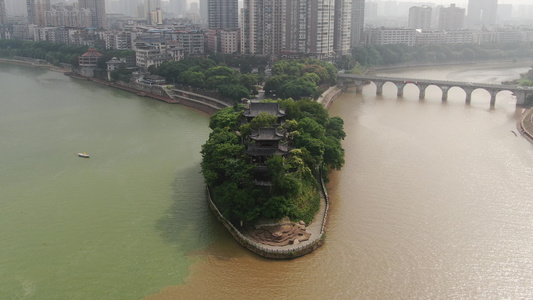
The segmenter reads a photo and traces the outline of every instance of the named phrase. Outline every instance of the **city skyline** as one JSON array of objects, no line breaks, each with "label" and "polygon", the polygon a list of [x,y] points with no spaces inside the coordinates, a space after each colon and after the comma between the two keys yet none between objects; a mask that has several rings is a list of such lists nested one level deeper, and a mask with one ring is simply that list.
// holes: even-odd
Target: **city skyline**
[{"label": "city skyline", "polygon": [[[467,7],[468,5],[468,0],[436,0],[430,1],[418,0],[395,0],[398,2],[424,2],[435,3],[435,5],[442,5],[449,6],[450,4],[455,3],[457,7]],[[525,5],[531,5],[533,4],[531,0],[499,0],[499,4]],[[378,2],[378,0],[368,0],[366,1],[371,1]],[[380,0],[383,1],[387,1],[385,0]]]}]

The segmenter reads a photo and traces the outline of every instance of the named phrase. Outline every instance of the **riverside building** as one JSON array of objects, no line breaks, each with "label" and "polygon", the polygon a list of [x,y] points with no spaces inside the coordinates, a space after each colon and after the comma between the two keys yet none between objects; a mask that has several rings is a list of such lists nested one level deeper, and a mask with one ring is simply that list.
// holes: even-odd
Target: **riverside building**
[{"label": "riverside building", "polygon": [[366,5],[364,0],[353,0],[352,2],[351,25],[350,23],[351,31],[350,37],[351,41],[351,47],[355,47],[362,43],[363,39],[364,31],[365,9]]},{"label": "riverside building", "polygon": [[498,0],[468,0],[468,13],[466,18],[468,26],[473,27],[477,27],[489,25],[495,25],[497,21]]},{"label": "riverside building", "polygon": [[432,8],[428,6],[414,6],[409,9],[408,28],[415,29],[419,29],[426,30],[431,28],[432,20]]},{"label": "riverside building", "polygon": [[50,4],[50,0],[26,0],[27,8],[27,16],[29,24],[33,24],[39,26],[46,26],[45,19],[45,12],[50,10],[51,6]]},{"label": "riverside building", "polygon": [[6,23],[7,22],[6,11],[5,0],[0,0],[0,25],[2,25]]},{"label": "riverside building", "polygon": [[465,9],[457,7],[455,4],[451,4],[449,8],[442,7],[439,11],[439,30],[456,30],[464,28],[465,16]]}]

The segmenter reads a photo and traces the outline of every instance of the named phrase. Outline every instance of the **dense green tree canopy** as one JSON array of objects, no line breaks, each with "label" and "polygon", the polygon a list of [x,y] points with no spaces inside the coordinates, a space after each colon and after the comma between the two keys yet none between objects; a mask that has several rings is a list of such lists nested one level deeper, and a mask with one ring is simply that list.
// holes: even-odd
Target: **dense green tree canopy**
[{"label": "dense green tree canopy", "polygon": [[221,96],[237,102],[243,98],[247,98],[252,94],[257,94],[256,84],[259,76],[251,74],[242,75],[237,71],[229,67],[221,65],[216,65],[216,62],[210,59],[189,57],[178,61],[164,62],[159,68],[151,67],[147,70],[154,74],[162,76],[166,78],[167,82],[184,85],[196,88],[217,91]]},{"label": "dense green tree canopy", "polygon": [[278,101],[285,110],[287,119],[282,126],[288,135],[286,141],[292,149],[288,155],[284,156],[277,155],[269,158],[266,163],[270,185],[266,187],[255,185],[251,170],[256,166],[246,155],[244,141],[249,141],[248,137],[251,132],[260,128],[277,126],[278,120],[276,116],[262,112],[249,123],[242,123],[243,106],[236,106],[220,110],[210,118],[210,127],[213,131],[202,149],[202,170],[206,182],[213,192],[214,199],[227,218],[237,224],[241,222],[252,222],[260,217],[278,219],[287,216],[294,220],[311,221],[319,207],[320,197],[318,180],[320,167],[340,169],[344,163],[344,152],[340,142],[345,136],[342,119],[338,117],[330,118],[326,110],[319,103],[309,100],[296,101],[289,99]]},{"label": "dense green tree canopy", "polygon": [[338,71],[334,65],[317,60],[311,59],[300,59],[298,60],[280,60],[276,62],[272,68],[272,75],[265,84],[264,89],[267,96],[276,97],[284,99],[291,98],[295,99],[308,98],[317,98],[319,95],[319,86],[323,85],[328,86],[336,83]]}]

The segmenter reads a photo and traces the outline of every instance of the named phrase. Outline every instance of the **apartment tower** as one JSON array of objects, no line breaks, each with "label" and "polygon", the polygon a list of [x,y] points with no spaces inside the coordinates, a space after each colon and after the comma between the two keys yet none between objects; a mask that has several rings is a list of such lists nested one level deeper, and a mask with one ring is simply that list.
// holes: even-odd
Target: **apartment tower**
[{"label": "apartment tower", "polygon": [[238,0],[207,0],[208,18],[208,29],[229,29],[238,28]]},{"label": "apartment tower", "polygon": [[427,6],[414,6],[409,9],[408,28],[415,29],[420,29],[427,30],[431,28],[432,20],[432,8]]},{"label": "apartment tower", "polygon": [[335,0],[335,7],[334,30],[334,51],[336,55],[346,55],[350,53],[351,47],[351,32],[352,10],[352,0]]},{"label": "apartment tower", "polygon": [[306,54],[319,59],[327,59],[334,56],[334,38],[335,0],[315,0],[311,1],[303,0],[294,0],[286,2],[286,14],[284,40],[285,38],[284,49],[285,52]]},{"label": "apartment tower", "polygon": [[281,0],[244,0],[244,5],[241,11],[241,52],[247,54],[276,55],[282,51],[284,43],[283,35],[285,20],[285,4],[291,1]]},{"label": "apartment tower", "polygon": [[5,0],[0,0],[0,25],[7,23],[6,11]]},{"label": "apartment tower", "polygon": [[46,26],[45,21],[45,12],[50,10],[51,6],[50,4],[50,0],[26,0],[28,21],[31,25],[32,24],[43,27]]},{"label": "apartment tower", "polygon": [[144,15],[149,25],[155,25],[162,24],[161,0],[145,0],[144,3],[144,10],[143,8]]},{"label": "apartment tower", "polygon": [[497,23],[497,18],[498,0],[469,0],[468,4],[468,8],[466,20],[468,26],[473,27],[489,25],[493,25]]},{"label": "apartment tower", "polygon": [[351,33],[350,37],[351,41],[351,46],[354,47],[361,44],[364,30],[365,12],[365,0],[352,0],[351,26]]},{"label": "apartment tower", "polygon": [[449,8],[440,8],[439,13],[439,30],[456,30],[464,28],[465,18],[465,9],[463,8],[456,7],[455,4],[451,4]]},{"label": "apartment tower", "polygon": [[89,9],[92,14],[92,27],[100,29],[107,29],[107,23],[105,7],[105,0],[79,0],[79,9]]}]

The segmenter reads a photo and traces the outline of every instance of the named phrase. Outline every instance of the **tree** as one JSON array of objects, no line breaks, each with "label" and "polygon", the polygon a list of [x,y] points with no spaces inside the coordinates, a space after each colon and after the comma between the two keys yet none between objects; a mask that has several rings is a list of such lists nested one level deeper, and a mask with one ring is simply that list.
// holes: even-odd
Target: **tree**
[{"label": "tree", "polygon": [[254,130],[258,130],[259,128],[272,127],[277,123],[277,117],[273,115],[266,112],[262,112],[250,121],[250,128]]},{"label": "tree", "polygon": [[246,161],[244,152],[245,146],[240,144],[240,139],[236,133],[224,129],[216,128],[210,135],[208,142],[202,146],[202,151],[203,159],[201,164],[204,177],[208,185],[215,185],[220,184],[226,181],[233,181],[239,183],[246,182],[250,175],[249,172],[251,167]]},{"label": "tree", "polygon": [[249,90],[244,87],[241,85],[236,84],[232,84],[230,85],[224,85],[218,86],[218,90],[221,95],[225,97],[229,98],[237,102],[244,98],[247,98],[249,95]]},{"label": "tree", "polygon": [[207,77],[220,76],[230,77],[234,77],[236,72],[232,69],[228,67],[222,66],[218,66],[214,67],[207,69],[206,74]]},{"label": "tree", "polygon": [[210,118],[209,126],[213,131],[217,128],[226,128],[231,131],[236,131],[239,125],[240,119],[242,115],[241,110],[236,110],[236,107],[228,107],[221,109],[214,114]]}]

